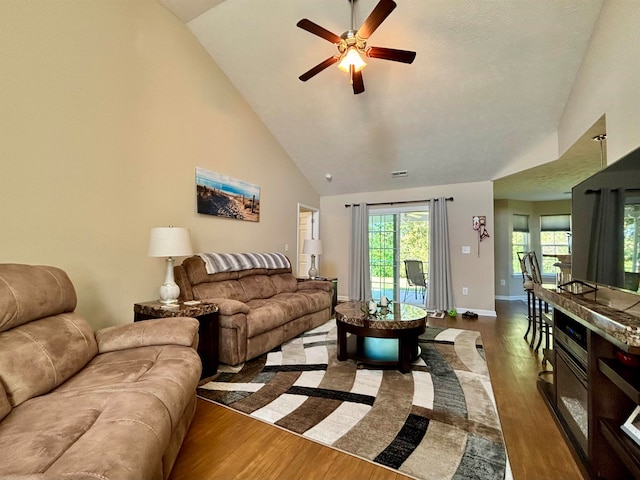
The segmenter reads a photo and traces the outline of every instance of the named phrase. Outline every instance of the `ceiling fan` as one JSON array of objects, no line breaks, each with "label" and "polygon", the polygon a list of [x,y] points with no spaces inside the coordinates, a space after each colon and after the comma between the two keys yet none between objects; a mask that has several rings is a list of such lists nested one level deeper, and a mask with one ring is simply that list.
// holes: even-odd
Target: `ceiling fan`
[{"label": "ceiling fan", "polygon": [[351,28],[340,36],[333,33],[305,18],[298,22],[297,26],[336,45],[340,53],[330,57],[303,74],[298,78],[302,81],[306,81],[337,62],[339,67],[350,74],[350,82],[353,87],[354,94],[362,93],[365,89],[361,70],[366,64],[359,55],[363,54],[369,57],[411,64],[415,58],[417,52],[379,47],[367,47],[366,42],[372,34],[398,5],[392,0],[380,0],[359,29],[355,31],[354,24],[354,5],[357,0],[349,0],[351,7]]}]

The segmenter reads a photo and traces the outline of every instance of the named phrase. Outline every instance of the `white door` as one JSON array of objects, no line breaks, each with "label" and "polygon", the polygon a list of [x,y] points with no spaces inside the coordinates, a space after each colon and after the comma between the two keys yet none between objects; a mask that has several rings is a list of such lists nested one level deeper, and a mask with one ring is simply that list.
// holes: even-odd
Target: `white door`
[{"label": "white door", "polygon": [[[298,204],[298,235],[297,258],[297,276],[307,276],[311,261],[310,256],[302,253],[305,239],[318,238],[318,231],[319,233],[318,222],[319,212],[316,208]],[[318,268],[318,257],[316,257],[316,268]]]}]

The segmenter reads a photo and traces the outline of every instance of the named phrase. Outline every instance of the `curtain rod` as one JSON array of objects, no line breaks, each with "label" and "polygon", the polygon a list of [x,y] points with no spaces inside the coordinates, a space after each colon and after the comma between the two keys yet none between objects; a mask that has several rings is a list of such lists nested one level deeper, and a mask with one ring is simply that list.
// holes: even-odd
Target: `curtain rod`
[{"label": "curtain rod", "polygon": [[[438,198],[431,199],[420,200],[406,201],[390,202],[368,203],[364,204],[367,206],[371,206],[388,205],[390,206],[402,204],[421,203],[426,203],[431,200],[438,201]],[[359,202],[354,204],[345,204],[345,208],[349,208],[353,206],[360,206]],[[452,197],[448,197],[444,199],[447,201],[452,201],[455,199]]]}]

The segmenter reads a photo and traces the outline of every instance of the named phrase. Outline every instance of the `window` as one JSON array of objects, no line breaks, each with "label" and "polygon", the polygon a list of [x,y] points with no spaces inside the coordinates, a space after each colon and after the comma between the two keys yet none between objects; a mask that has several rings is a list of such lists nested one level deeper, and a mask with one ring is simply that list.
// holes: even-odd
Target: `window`
[{"label": "window", "polygon": [[397,249],[397,219],[395,214],[384,214],[370,213],[369,218],[369,244],[370,268],[372,292],[373,298],[379,298],[383,295],[393,299],[394,297],[394,283],[396,267]]},{"label": "window", "polygon": [[514,214],[513,217],[512,246],[512,270],[514,274],[519,274],[521,271],[520,263],[518,257],[518,252],[524,252],[529,251],[529,216],[527,215]]},{"label": "window", "polygon": [[631,273],[640,272],[640,198],[636,198],[630,201],[628,199],[624,212],[624,271]]},{"label": "window", "polygon": [[540,239],[542,255],[541,275],[555,275],[558,271],[553,265],[559,261],[554,255],[567,255],[571,253],[570,242],[571,236],[570,219],[570,215],[542,215],[540,218]]},{"label": "window", "polygon": [[[409,287],[406,279],[404,263],[404,259],[416,259],[422,261],[425,272],[428,268],[428,211],[425,207],[413,206],[372,209],[369,214],[369,246],[372,295],[375,300],[383,295],[396,301],[405,300],[409,291],[414,292],[414,289]],[[421,300],[415,297],[415,301]]]}]

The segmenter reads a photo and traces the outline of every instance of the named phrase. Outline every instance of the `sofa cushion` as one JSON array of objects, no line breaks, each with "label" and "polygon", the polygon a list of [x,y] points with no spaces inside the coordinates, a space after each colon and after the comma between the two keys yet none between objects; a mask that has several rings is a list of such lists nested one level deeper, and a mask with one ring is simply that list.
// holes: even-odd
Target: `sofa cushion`
[{"label": "sofa cushion", "polygon": [[276,294],[276,289],[270,277],[266,275],[254,275],[238,279],[238,281],[244,289],[247,300],[260,299],[264,299],[269,298]]},{"label": "sofa cushion", "polygon": [[102,329],[96,332],[95,336],[100,353],[156,345],[176,345],[196,347],[199,324],[198,319],[187,317],[169,317],[135,322],[125,325],[118,325]]},{"label": "sofa cushion", "polygon": [[1,381],[0,384],[0,421],[10,412],[12,408],[10,404],[5,390]]},{"label": "sofa cushion", "polygon": [[49,392],[82,369],[97,353],[97,346],[93,331],[87,322],[77,314],[72,312],[36,320],[4,332],[0,333],[0,382],[4,385],[10,404],[14,407],[35,396]]},{"label": "sofa cushion", "polygon": [[251,307],[251,311],[246,315],[247,319],[247,337],[250,338],[270,330],[281,326],[288,321],[286,313],[280,304],[269,300],[259,299],[255,299],[247,303]]},{"label": "sofa cushion", "polygon": [[0,449],[12,455],[5,455],[0,463],[0,476],[25,475],[41,472],[48,478],[98,478],[106,480],[152,478],[162,478],[162,455],[169,442],[171,430],[171,420],[161,401],[152,394],[141,391],[113,391],[108,393],[94,394],[87,392],[72,394],[52,394],[36,398],[16,408],[0,425]]},{"label": "sofa cushion", "polygon": [[198,300],[205,300],[215,298],[226,298],[243,302],[247,301],[245,291],[238,280],[224,280],[219,282],[201,283],[192,287],[194,298]]},{"label": "sofa cushion", "polygon": [[332,298],[327,295],[326,291],[322,290],[301,290],[298,294],[305,296],[309,300],[311,304],[311,308],[309,309],[309,313],[317,312],[326,308],[331,308],[332,304]]},{"label": "sofa cushion", "polygon": [[98,355],[81,371],[55,390],[56,393],[75,394],[91,392],[97,395],[106,395],[115,391],[146,392],[161,400],[175,425],[182,414],[189,400],[190,394],[195,391],[201,371],[201,361],[194,348],[172,345],[165,346],[152,346],[112,352]]},{"label": "sofa cushion", "polygon": [[278,303],[285,313],[287,321],[293,320],[308,314],[316,310],[312,310],[314,305],[309,296],[298,293],[280,293],[271,298],[271,301]]},{"label": "sofa cushion", "polygon": [[276,293],[292,293],[297,291],[298,287],[298,282],[296,278],[290,273],[282,273],[280,274],[275,274],[270,277],[276,289]]},{"label": "sofa cushion", "polygon": [[63,270],[54,267],[11,264],[3,264],[0,270],[0,332],[31,321],[37,319],[67,312],[71,312],[75,309],[77,301],[75,290],[69,278]]}]

